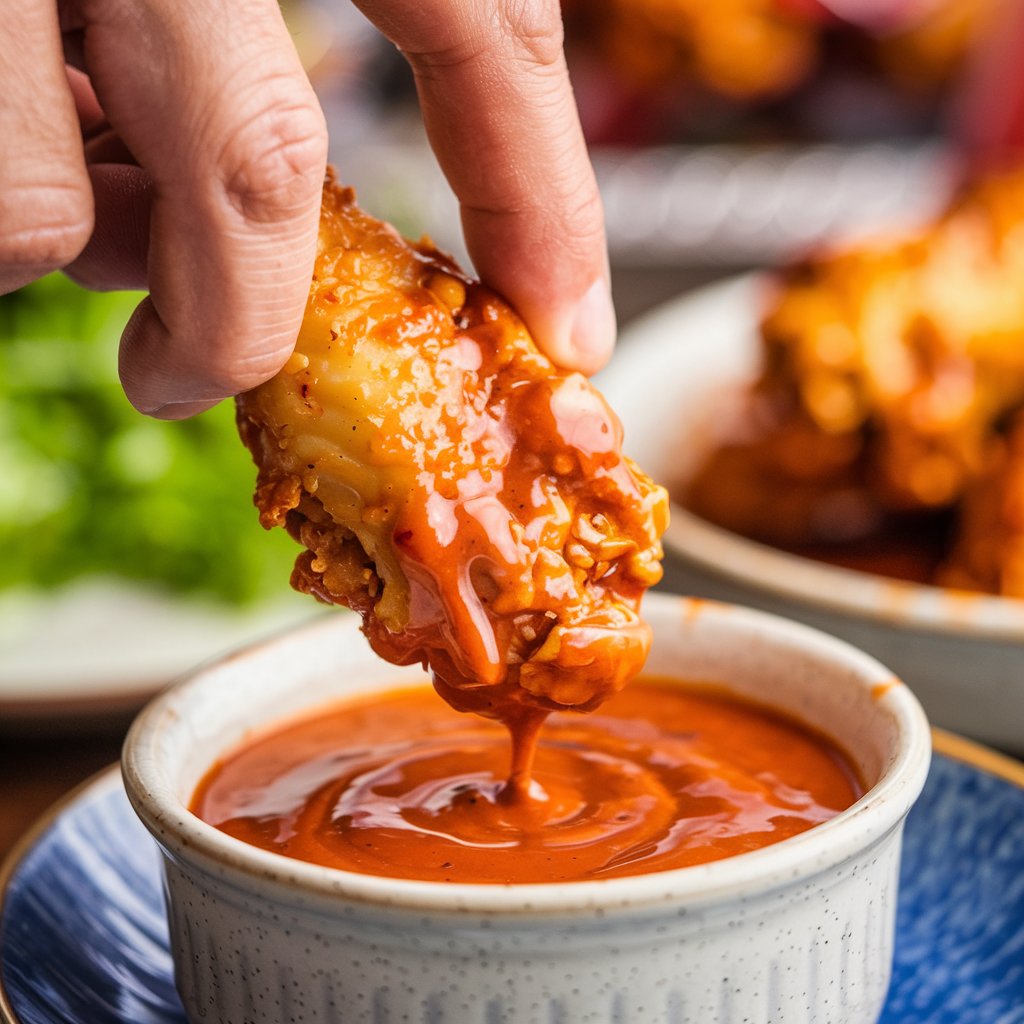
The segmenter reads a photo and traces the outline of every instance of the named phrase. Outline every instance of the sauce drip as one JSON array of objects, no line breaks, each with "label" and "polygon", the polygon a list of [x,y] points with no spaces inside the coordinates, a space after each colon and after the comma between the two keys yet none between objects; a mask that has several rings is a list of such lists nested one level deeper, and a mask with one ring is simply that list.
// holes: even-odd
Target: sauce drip
[{"label": "sauce drip", "polygon": [[772,844],[827,820],[854,802],[863,790],[852,767],[830,742],[789,719],[706,688],[683,687],[664,680],[638,680],[591,716],[557,713],[548,718],[534,750],[530,750],[543,720],[539,715],[514,745],[510,767],[508,735],[499,724],[458,714],[438,701],[429,689],[404,690],[324,710],[253,741],[212,768],[194,795],[193,810],[203,819],[239,839],[286,856],[361,873],[411,879],[481,883],[563,882],[641,874],[711,861]]}]

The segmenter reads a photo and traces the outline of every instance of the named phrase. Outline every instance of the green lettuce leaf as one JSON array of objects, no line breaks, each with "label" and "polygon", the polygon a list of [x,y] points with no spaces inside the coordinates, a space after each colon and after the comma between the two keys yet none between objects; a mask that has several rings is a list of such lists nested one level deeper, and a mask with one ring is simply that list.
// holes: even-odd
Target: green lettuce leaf
[{"label": "green lettuce leaf", "polygon": [[281,530],[268,533],[259,526],[251,498],[256,471],[235,430],[231,401],[186,422],[159,422],[140,415],[127,403],[118,383],[116,367],[120,332],[141,296],[127,293],[94,294],[55,274],[0,300],[0,589],[22,586],[50,588],[87,575],[112,575],[158,584],[178,593],[204,595],[237,605],[284,591],[296,546]]}]

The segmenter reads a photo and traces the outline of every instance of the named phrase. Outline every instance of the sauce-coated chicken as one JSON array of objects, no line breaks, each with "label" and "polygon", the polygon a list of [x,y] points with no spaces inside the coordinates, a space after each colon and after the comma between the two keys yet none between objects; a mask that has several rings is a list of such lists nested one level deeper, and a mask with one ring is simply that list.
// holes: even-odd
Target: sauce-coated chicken
[{"label": "sauce-coated chicken", "polygon": [[582,375],[558,370],[535,346],[522,323],[502,298],[467,277],[427,241],[413,245],[357,207],[352,192],[327,180],[315,274],[297,347],[287,366],[272,380],[237,399],[239,429],[259,468],[256,501],[264,527],[283,525],[304,548],[291,579],[295,588],[359,611],[374,649],[393,663],[426,662],[442,695],[455,706],[510,721],[560,708],[591,709],[640,670],[649,646],[649,630],[638,614],[642,594],[661,577],[659,539],[667,520],[667,497],[621,453],[621,428],[614,414]]}]

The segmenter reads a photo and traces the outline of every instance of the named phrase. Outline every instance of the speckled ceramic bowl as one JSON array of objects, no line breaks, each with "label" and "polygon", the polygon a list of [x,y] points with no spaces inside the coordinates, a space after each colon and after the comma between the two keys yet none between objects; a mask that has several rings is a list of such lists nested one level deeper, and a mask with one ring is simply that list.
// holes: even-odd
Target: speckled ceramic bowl
[{"label": "speckled ceramic bowl", "polygon": [[[666,542],[666,589],[744,604],[801,621],[847,640],[885,662],[914,690],[933,723],[1024,756],[1024,601],[913,583],[817,562],[760,544],[715,526],[674,504]],[[763,362],[757,323],[766,298],[767,281],[758,275],[720,283],[669,303],[626,331],[613,362],[597,381],[623,422],[629,452],[656,480],[681,485],[715,444],[719,410],[755,379]]]},{"label": "speckled ceramic bowl", "polygon": [[123,768],[131,803],[163,849],[177,982],[191,1021],[227,1024],[400,1024],[614,1024],[780,1024],[867,1024],[877,1018],[888,985],[896,903],[895,885],[904,818],[924,784],[930,754],[928,725],[914,697],[879,663],[839,641],[795,624],[747,610],[654,595],[645,606],[656,636],[648,670],[676,678],[721,683],[733,692],[767,702],[832,736],[851,756],[871,789],[854,806],[823,825],[771,847],[710,864],[628,878],[570,884],[509,886],[429,883],[359,875],[289,860],[232,839],[193,816],[186,807],[198,780],[219,755],[260,727],[336,698],[390,688],[418,676],[376,660],[349,615],[336,615],[199,671],[148,706],[126,741]]}]

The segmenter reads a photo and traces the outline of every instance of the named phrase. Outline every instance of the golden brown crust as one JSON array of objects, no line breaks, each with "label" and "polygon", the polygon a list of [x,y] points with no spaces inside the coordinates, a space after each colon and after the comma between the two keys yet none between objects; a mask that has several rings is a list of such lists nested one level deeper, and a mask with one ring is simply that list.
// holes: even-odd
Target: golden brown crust
[{"label": "golden brown crust", "polygon": [[907,240],[857,248],[797,266],[784,277],[778,301],[763,326],[768,368],[759,390],[786,397],[820,430],[832,436],[859,436],[869,440],[865,453],[868,484],[884,508],[902,510],[938,507],[955,502],[984,463],[984,450],[1001,415],[1024,400],[1024,291],[1018,285],[1024,277],[1024,173],[993,177],[975,185],[934,226]]},{"label": "golden brown crust", "polygon": [[957,528],[952,549],[938,571],[937,582],[950,587],[982,591],[1024,598],[1024,414],[1018,413],[1013,418],[1005,436],[996,438],[987,451],[985,464],[977,480],[967,492],[959,509]]},{"label": "golden brown crust", "polygon": [[955,545],[939,574],[938,582],[1024,595],[1024,572],[1009,567],[1017,528],[1011,515],[1024,445],[1006,427],[1024,401],[1024,171],[995,173],[972,184],[935,223],[915,234],[814,257],[785,271],[762,329],[766,365],[751,398],[750,416],[757,421],[746,438],[721,450],[698,474],[687,500],[697,512],[747,536],[788,547],[869,537],[887,517],[922,516],[963,505]]},{"label": "golden brown crust", "polygon": [[364,616],[364,629],[377,652],[395,663],[426,662],[440,690],[456,706],[508,718],[509,707],[592,707],[620,686],[642,666],[650,637],[638,611],[642,592],[660,577],[660,537],[667,519],[667,497],[621,455],[621,429],[613,414],[583,376],[559,371],[537,350],[518,318],[500,298],[464,275],[426,240],[413,246],[356,207],[353,193],[326,182],[318,256],[307,310],[294,356],[278,377],[238,399],[239,429],[259,468],[256,498],[265,527],[282,524],[307,550],[297,562],[292,584],[322,600],[354,607]]}]

